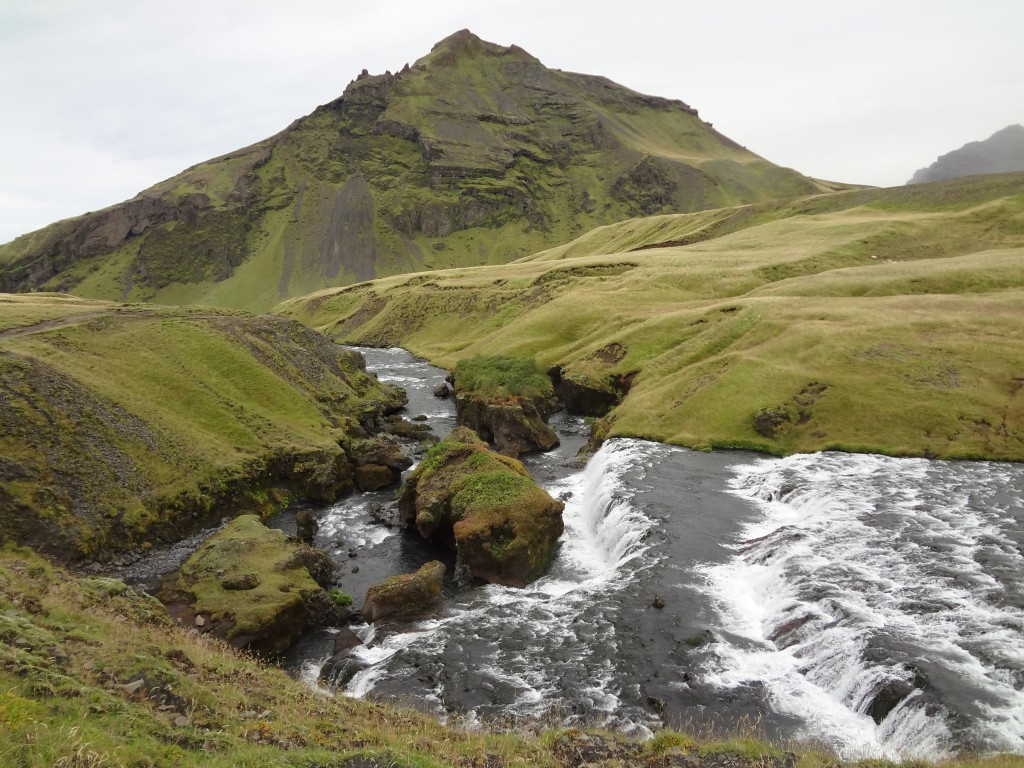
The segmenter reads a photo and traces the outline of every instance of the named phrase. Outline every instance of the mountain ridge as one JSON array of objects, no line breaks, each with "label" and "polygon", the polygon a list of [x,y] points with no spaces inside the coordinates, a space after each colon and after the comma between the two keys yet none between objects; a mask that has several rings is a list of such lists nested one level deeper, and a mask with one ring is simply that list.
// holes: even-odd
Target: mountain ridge
[{"label": "mountain ridge", "polygon": [[569,240],[591,228],[637,215],[688,211],[823,191],[827,185],[774,165],[717,132],[684,102],[640,94],[602,77],[550,70],[521,48],[488,43],[465,29],[438,42],[429,53],[396,73],[361,74],[336,98],[267,139],[194,166],[118,205],[54,224],[0,246],[0,291],[61,290],[99,299],[209,304],[263,310],[286,298],[322,288],[424,269],[502,263]]},{"label": "mountain ridge", "polygon": [[970,142],[957,149],[942,155],[928,167],[919,169],[907,183],[916,184],[964,176],[1017,172],[1024,171],[1024,125],[1014,124],[997,131],[985,140]]}]

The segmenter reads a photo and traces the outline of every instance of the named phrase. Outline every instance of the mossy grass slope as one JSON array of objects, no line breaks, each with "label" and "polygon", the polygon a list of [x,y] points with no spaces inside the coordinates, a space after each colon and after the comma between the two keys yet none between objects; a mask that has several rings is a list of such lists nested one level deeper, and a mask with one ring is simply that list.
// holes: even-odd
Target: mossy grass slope
[{"label": "mossy grass slope", "polygon": [[344,446],[353,435],[366,435],[359,422],[396,398],[397,392],[366,375],[352,358],[323,337],[294,322],[231,311],[119,305],[56,296],[2,297],[0,306],[0,460],[0,529],[4,536],[68,558],[101,555],[160,539],[177,539],[183,530],[217,513],[271,510],[293,497],[330,495],[346,487]]},{"label": "mossy grass slope", "polygon": [[446,368],[474,355],[502,354],[533,359],[542,370],[552,365],[599,380],[628,377],[633,385],[623,402],[597,427],[601,435],[642,437],[696,447],[743,447],[779,453],[833,449],[903,455],[1024,460],[1024,338],[1024,175],[1012,174],[885,190],[859,190],[690,214],[647,217],[597,229],[572,242],[502,267],[437,271],[322,292],[284,303],[276,310],[349,342],[400,344]]},{"label": "mossy grass slope", "polygon": [[463,30],[439,43],[431,53],[397,74],[361,75],[339,97],[265,141],[195,166],[117,206],[51,225],[0,247],[0,291],[54,289],[107,300],[209,304],[261,311],[290,296],[377,277],[435,268],[504,263],[567,240],[591,228],[637,215],[698,210],[820,191],[825,185],[767,162],[716,132],[684,103],[639,94],[602,78],[548,69],[520,48],[493,45]]}]

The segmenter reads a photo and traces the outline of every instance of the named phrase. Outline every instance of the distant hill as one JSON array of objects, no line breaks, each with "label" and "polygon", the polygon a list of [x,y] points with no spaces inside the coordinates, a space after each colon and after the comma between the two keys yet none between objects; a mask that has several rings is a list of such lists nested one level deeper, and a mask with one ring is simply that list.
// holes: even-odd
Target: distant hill
[{"label": "distant hill", "polygon": [[428,55],[397,73],[372,76],[365,71],[336,99],[262,142],[193,167],[123,203],[48,226],[0,247],[0,291],[58,290],[98,299],[212,304],[262,310],[289,296],[378,277],[433,268],[503,263],[569,240],[596,226],[639,215],[693,211],[824,191],[826,185],[765,161],[719,133],[684,102],[642,95],[603,78],[549,69],[523,49],[487,43],[465,29],[438,43]]},{"label": "distant hill", "polygon": [[915,184],[973,175],[1024,171],[1024,126],[1018,124],[1009,126],[997,132],[984,141],[971,142],[956,150],[941,156],[931,165],[916,172],[908,183]]},{"label": "distant hill", "polygon": [[448,369],[467,356],[501,353],[532,359],[543,371],[555,366],[578,387],[588,380],[599,393],[614,388],[628,395],[593,428],[598,435],[638,437],[696,447],[744,447],[784,454],[830,449],[903,455],[1024,460],[1024,347],[1020,333],[1024,304],[1024,174],[1004,174],[888,189],[860,190],[681,215],[652,216],[598,228],[572,242],[495,269],[450,270],[394,277],[290,300],[276,310],[343,341],[379,345],[398,344]]}]

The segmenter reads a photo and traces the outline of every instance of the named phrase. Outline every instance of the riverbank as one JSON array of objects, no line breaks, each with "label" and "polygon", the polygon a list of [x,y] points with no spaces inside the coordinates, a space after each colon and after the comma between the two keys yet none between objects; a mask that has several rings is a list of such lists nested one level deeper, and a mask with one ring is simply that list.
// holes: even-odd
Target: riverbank
[{"label": "riverbank", "polygon": [[[491,586],[486,594],[462,596],[449,608],[445,629],[453,641],[416,648],[380,635],[372,651],[381,660],[401,645],[384,674],[359,684],[367,701],[354,701],[295,683],[276,670],[233,655],[216,642],[167,623],[159,607],[108,578],[74,580],[24,552],[8,551],[0,561],[0,634],[9,646],[3,661],[0,723],[14,725],[0,754],[38,755],[42,767],[77,749],[100,760],[144,764],[141,754],[183,765],[232,765],[252,761],[267,765],[491,765],[662,765],[762,767],[854,765],[849,747],[845,763],[823,748],[811,749],[779,734],[783,720],[764,718],[759,688],[785,678],[760,678],[742,654],[763,652],[756,637],[734,641],[746,626],[713,626],[696,592],[680,583],[679,563],[709,563],[708,543],[721,550],[721,564],[734,562],[722,544],[734,539],[750,512],[721,486],[721,454],[694,453],[637,441],[612,441],[586,470],[572,457],[584,439],[581,419],[558,419],[564,446],[554,453],[527,456],[535,475],[568,499],[567,531],[560,561],[536,589],[522,593]],[[430,552],[412,552],[404,538],[374,517],[374,494],[364,494],[320,513],[325,547],[339,562],[359,564],[360,573],[342,576],[346,587],[386,577],[383,568],[407,569]],[[408,386],[411,408],[442,434],[452,426],[451,406],[429,395],[444,374],[398,350],[371,350],[369,367],[383,381]],[[471,731],[395,707],[403,702],[423,708],[443,678],[448,688],[445,721],[473,723]],[[721,690],[721,703],[702,660],[731,659],[718,671],[755,674],[754,685]],[[751,497],[811,494],[795,476],[764,474]],[[803,541],[798,532],[749,549],[753,568]],[[789,639],[815,641],[814,625],[780,613],[761,628],[788,623]],[[945,761],[944,765],[1018,766],[1022,758],[1010,756],[979,761]],[[985,511],[997,513],[1008,491],[992,486]],[[515,677],[543,693],[532,716],[529,695]],[[495,630],[501,653],[487,656],[489,626]],[[599,706],[591,711],[571,699],[576,691]],[[614,717],[601,708],[610,695],[619,697]],[[813,740],[828,743],[831,728],[826,721]],[[862,474],[876,479],[889,470],[881,464]],[[49,747],[41,743],[43,731],[61,734]],[[654,735],[651,740],[621,736],[623,730]],[[819,467],[805,470],[830,488]],[[53,693],[71,695],[72,704],[55,702]],[[875,679],[879,668],[864,667],[865,679]],[[237,691],[238,679],[246,679],[247,694]],[[662,608],[650,605],[654,594],[662,597]],[[591,729],[601,723],[621,734]],[[952,700],[979,697],[952,692]],[[755,460],[740,453],[731,463]],[[412,635],[424,638],[423,628],[412,627]],[[622,668],[609,677],[609,662]],[[814,577],[817,591],[829,585]]]},{"label": "riverbank", "polygon": [[323,336],[290,320],[208,308],[175,308],[91,302],[60,295],[0,295],[0,533],[4,539],[31,546],[65,563],[136,557],[152,545],[178,541],[222,517],[248,512],[267,515],[297,500],[331,501],[353,488],[356,442],[380,428],[382,414],[403,406],[402,390],[381,384],[362,370],[359,356],[339,350]]}]

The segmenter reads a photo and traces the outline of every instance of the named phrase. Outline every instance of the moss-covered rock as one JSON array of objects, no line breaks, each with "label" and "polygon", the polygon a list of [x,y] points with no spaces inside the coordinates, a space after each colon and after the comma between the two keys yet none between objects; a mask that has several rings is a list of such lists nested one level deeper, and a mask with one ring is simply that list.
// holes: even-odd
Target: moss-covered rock
[{"label": "moss-covered rock", "polygon": [[547,451],[559,445],[559,437],[543,419],[535,404],[529,400],[511,399],[496,402],[468,393],[461,393],[456,396],[457,422],[482,436],[494,445],[499,452],[512,457],[517,457],[522,453],[534,451]]},{"label": "moss-covered rock", "polygon": [[445,440],[432,448],[403,486],[399,501],[400,516],[405,524],[418,530],[423,536],[443,543],[456,551],[460,565],[467,567],[474,578],[480,581],[521,587],[540,576],[554,556],[563,527],[561,515],[564,505],[551,497],[535,483],[519,461],[494,452],[466,427],[459,427]]},{"label": "moss-covered rock", "polygon": [[186,623],[190,620],[200,630],[225,638],[234,646],[273,656],[283,653],[298,637],[316,622],[312,610],[331,571],[331,563],[323,552],[290,539],[281,531],[269,529],[255,515],[242,515],[206,541],[181,567],[174,591],[166,591],[163,596],[172,614]]},{"label": "moss-covered rock", "polygon": [[354,475],[356,487],[363,491],[377,490],[399,482],[402,471],[409,468],[413,462],[393,437],[386,434],[378,434],[370,438],[353,441],[347,452],[355,466]]},{"label": "moss-covered rock", "polygon": [[386,466],[372,464],[355,468],[356,487],[361,491],[372,491],[382,489],[398,481],[399,474]]},{"label": "moss-covered rock", "polygon": [[362,612],[363,617],[370,622],[385,620],[412,620],[429,616],[435,614],[443,602],[442,583],[446,569],[444,564],[438,561],[431,561],[423,566],[415,573],[390,577],[383,582],[372,586],[368,589]]}]

